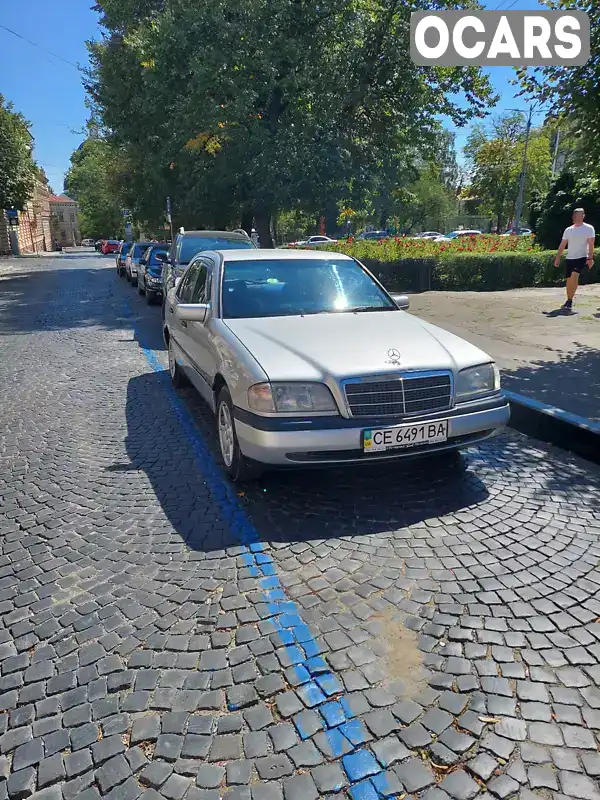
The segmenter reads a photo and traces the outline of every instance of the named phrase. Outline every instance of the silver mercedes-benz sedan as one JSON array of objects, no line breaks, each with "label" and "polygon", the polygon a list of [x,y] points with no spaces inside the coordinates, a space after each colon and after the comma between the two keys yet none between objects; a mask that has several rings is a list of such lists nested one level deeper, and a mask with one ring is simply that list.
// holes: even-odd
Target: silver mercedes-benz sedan
[{"label": "silver mercedes-benz sedan", "polygon": [[331,252],[280,250],[203,251],[194,258],[176,287],[168,291],[164,335],[168,347],[170,376],[176,386],[189,379],[215,412],[222,460],[231,479],[250,480],[266,467],[329,465],[362,462],[375,462],[457,448],[485,439],[509,421],[509,405],[501,392],[498,369],[487,354],[460,338],[406,312],[408,297],[389,294],[362,264],[348,256]]}]

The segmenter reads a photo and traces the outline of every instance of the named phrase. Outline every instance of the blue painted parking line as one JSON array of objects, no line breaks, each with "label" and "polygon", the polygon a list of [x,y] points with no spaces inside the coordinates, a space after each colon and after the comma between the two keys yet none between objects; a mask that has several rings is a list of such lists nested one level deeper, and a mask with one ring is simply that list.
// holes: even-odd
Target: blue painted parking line
[{"label": "blue painted parking line", "polygon": [[552,417],[596,434],[600,434],[600,423],[565,410],[542,402],[530,397],[510,391],[505,390],[504,393],[509,400],[545,414],[550,417]]},{"label": "blue painted parking line", "polygon": [[[257,530],[248,518],[233,488],[226,479],[200,435],[188,411],[172,386],[167,371],[154,350],[143,345],[141,332],[136,329],[137,339],[151,369],[163,378],[166,391],[175,413],[186,434],[197,464],[213,500],[246,551],[240,556],[241,562],[259,582],[269,614],[268,620],[273,633],[281,639],[286,659],[295,671],[293,677],[297,679],[296,692],[306,707],[318,709],[323,722],[324,733],[333,758],[342,758],[342,764],[348,777],[350,795],[357,800],[365,800],[390,796],[384,767],[368,749],[355,750],[356,746],[373,738],[358,718],[348,727],[350,703],[337,676],[332,673],[326,663],[320,656],[321,649],[302,618],[300,607],[288,597],[276,574],[276,566],[269,552],[265,552]],[[307,738],[301,722],[297,727],[301,738]],[[127,305],[126,316],[131,318],[133,314]]]}]

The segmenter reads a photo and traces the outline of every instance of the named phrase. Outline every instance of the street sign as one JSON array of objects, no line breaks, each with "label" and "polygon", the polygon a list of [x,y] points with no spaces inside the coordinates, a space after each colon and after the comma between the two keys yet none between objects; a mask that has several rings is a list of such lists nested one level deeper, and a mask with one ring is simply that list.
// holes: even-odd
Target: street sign
[{"label": "street sign", "polygon": [[125,217],[126,218],[131,216],[131,211],[128,209],[123,209],[122,212],[123,217]]},{"label": "street sign", "polygon": [[130,243],[133,239],[132,232],[132,227],[131,223],[126,223],[125,228],[125,241]]},{"label": "street sign", "polygon": [[12,209],[7,209],[5,213],[6,213],[7,218],[11,219],[15,219],[18,218],[18,210],[11,208]]}]

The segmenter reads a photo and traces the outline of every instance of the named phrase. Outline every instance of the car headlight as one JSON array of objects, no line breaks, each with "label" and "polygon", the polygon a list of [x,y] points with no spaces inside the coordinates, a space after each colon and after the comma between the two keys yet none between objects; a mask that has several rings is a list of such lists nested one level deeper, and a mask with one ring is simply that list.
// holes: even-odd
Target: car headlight
[{"label": "car headlight", "polygon": [[499,371],[495,363],[488,363],[462,370],[458,375],[456,389],[456,401],[463,401],[473,399],[500,391],[500,378]]},{"label": "car headlight", "polygon": [[151,275],[147,273],[146,278],[147,282],[152,284],[156,284],[161,282],[161,278],[154,276]]},{"label": "car headlight", "polygon": [[248,391],[249,408],[259,413],[287,412],[291,413],[336,412],[337,408],[334,400],[328,387],[319,383],[261,383],[250,387]]}]

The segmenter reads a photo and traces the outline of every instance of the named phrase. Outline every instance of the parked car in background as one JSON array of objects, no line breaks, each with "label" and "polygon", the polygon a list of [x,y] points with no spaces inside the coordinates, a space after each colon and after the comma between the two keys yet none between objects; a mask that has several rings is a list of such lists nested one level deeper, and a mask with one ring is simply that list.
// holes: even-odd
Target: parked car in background
[{"label": "parked car in background", "polygon": [[410,238],[417,239],[430,239],[443,238],[444,234],[438,232],[432,231],[419,232],[421,233],[416,234]]},{"label": "parked car in background", "polygon": [[117,273],[120,277],[124,277],[125,275],[126,257],[134,244],[131,242],[122,242],[116,256],[116,263]]},{"label": "parked car in background", "polygon": [[223,231],[189,231],[179,233],[171,244],[167,256],[163,261],[163,319],[164,317],[164,302],[169,291],[181,277],[192,259],[197,253],[208,250],[243,249],[257,249],[251,238],[243,231],[239,230],[235,232]]},{"label": "parked car in background", "polygon": [[162,297],[162,272],[163,260],[157,256],[160,255],[166,258],[168,251],[168,243],[154,243],[146,249],[139,260],[137,276],[138,292],[145,295],[149,305],[159,301]]},{"label": "parked car in background", "polygon": [[443,241],[452,240],[457,238],[468,237],[472,237],[482,235],[482,232],[479,230],[457,230],[434,239],[434,241]]},{"label": "parked car in background", "polygon": [[81,246],[85,247],[89,247],[94,246],[94,240],[92,239],[86,238],[81,241]]},{"label": "parked car in background", "polygon": [[357,240],[379,240],[387,238],[390,238],[391,235],[386,231],[381,230],[379,231],[366,231],[358,235]]},{"label": "parked car in background", "polygon": [[286,247],[302,247],[318,245],[336,242],[336,239],[323,235],[314,235],[302,240],[294,241],[287,244]]},{"label": "parked car in background", "polygon": [[125,258],[125,277],[133,286],[137,286],[137,279],[139,262],[147,248],[153,244],[152,242],[148,241],[138,242],[133,243]]},{"label": "parked car in background", "polygon": [[118,251],[121,245],[121,240],[105,240],[101,247],[101,251],[103,255],[114,253]]},{"label": "parked car in background", "polygon": [[509,420],[509,405],[500,390],[499,372],[489,355],[457,336],[407,313],[408,297],[390,295],[358,260],[329,251],[255,250],[203,252],[194,257],[179,284],[168,292],[164,334],[168,349],[170,375],[176,387],[188,379],[215,412],[221,457],[226,471],[233,480],[249,480],[266,467],[301,467],[388,461],[395,458],[457,449],[489,437]]},{"label": "parked car in background", "polygon": [[529,236],[533,235],[533,231],[528,228],[521,228],[517,229],[512,229],[508,230],[503,234],[499,234],[502,236]]}]

